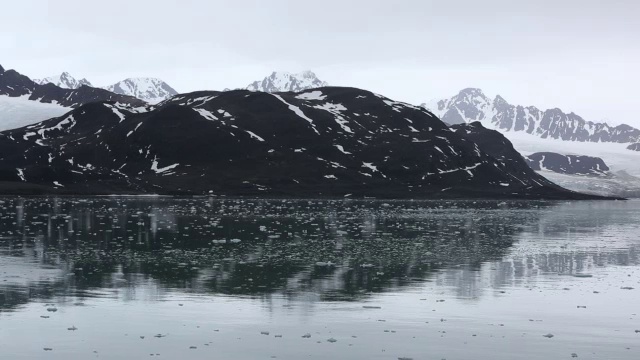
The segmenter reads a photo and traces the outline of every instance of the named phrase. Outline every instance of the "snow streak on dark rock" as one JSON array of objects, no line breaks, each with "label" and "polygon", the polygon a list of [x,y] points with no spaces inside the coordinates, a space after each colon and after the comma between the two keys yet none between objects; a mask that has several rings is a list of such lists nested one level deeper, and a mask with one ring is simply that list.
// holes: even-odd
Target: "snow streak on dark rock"
[{"label": "snow streak on dark rock", "polygon": [[272,94],[242,90],[225,92],[200,92],[178,95],[151,108],[133,107],[114,102],[92,103],[82,106],[63,116],[25,127],[0,133],[0,179],[5,192],[212,194],[235,196],[331,197],[437,198],[457,197],[584,198],[584,196],[561,188],[533,172],[512,148],[503,153],[483,149],[466,134],[454,132],[435,116],[423,108],[401,103],[367,91],[351,88],[326,87],[307,91]]}]

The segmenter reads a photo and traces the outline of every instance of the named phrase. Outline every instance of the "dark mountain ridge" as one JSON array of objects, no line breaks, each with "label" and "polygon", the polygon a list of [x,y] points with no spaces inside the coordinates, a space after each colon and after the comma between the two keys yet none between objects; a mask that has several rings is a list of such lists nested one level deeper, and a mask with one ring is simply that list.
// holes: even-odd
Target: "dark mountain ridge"
[{"label": "dark mountain ridge", "polygon": [[223,92],[203,91],[179,95],[150,108],[134,107],[112,102],[97,102],[83,105],[63,116],[25,127],[0,133],[0,189],[5,193],[62,193],[85,194],[136,193],[289,197],[463,198],[520,198],[577,199],[594,198],[564,189],[550,182],[530,169],[510,160],[518,157],[517,152],[498,158],[465,136],[452,131],[441,121],[425,109],[392,100],[367,91],[351,88],[326,87],[306,91],[272,94],[242,90]]}]

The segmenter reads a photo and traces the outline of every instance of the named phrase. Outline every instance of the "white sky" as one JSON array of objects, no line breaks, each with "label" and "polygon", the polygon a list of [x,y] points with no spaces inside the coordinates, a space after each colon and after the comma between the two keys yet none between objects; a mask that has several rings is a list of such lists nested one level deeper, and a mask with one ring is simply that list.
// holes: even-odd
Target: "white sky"
[{"label": "white sky", "polygon": [[245,86],[277,70],[294,72],[310,69],[329,84],[365,88],[398,100],[415,103],[448,97],[467,87],[479,87],[490,95],[500,94],[511,103],[572,111],[591,121],[607,120],[613,124],[626,123],[640,127],[640,118],[635,110],[640,73],[640,0],[566,0],[505,1],[439,0],[339,0],[308,1],[298,0],[182,0],[178,1],[112,0],[105,2],[81,0],[1,0],[0,64],[34,78],[45,77],[67,71],[77,78],[85,77],[95,85],[107,85],[129,77],[148,76],[161,78],[181,92],[205,89],[218,90]]}]

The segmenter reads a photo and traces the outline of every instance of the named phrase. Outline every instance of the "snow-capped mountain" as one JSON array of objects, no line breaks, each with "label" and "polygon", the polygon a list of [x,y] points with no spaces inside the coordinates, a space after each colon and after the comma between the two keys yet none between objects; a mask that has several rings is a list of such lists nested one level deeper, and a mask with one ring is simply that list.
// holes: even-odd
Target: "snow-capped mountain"
[{"label": "snow-capped mountain", "polygon": [[132,96],[151,104],[156,104],[173,96],[178,94],[178,92],[162,80],[155,78],[150,78],[143,77],[139,78],[129,78],[112,85],[103,88],[117,94]]},{"label": "snow-capped mountain", "polygon": [[297,92],[315,88],[329,86],[326,82],[322,81],[311,71],[306,71],[297,74],[293,74],[286,72],[273,72],[270,76],[266,77],[261,81],[256,81],[249,85],[248,85],[246,89],[252,91],[259,91],[272,93],[279,92]]},{"label": "snow-capped mountain", "polygon": [[512,148],[503,148],[500,160],[485,151],[476,143],[455,132],[426,110],[360,89],[327,87],[319,90],[273,94],[243,90],[223,92],[204,91],[178,95],[153,107],[133,107],[113,102],[91,102],[61,116],[29,126],[0,133],[0,182],[5,193],[122,193],[211,194],[236,196],[340,197],[433,198],[586,198],[586,196],[561,188],[535,173]]},{"label": "snow-capped mountain", "polygon": [[533,106],[512,105],[499,95],[492,100],[485,95],[480,89],[469,88],[461,91],[456,95],[450,98],[421,105],[430,110],[442,120],[450,125],[478,121],[482,122],[486,127],[495,129],[505,132],[522,132],[534,135],[539,137],[582,142],[605,142],[628,143],[640,141],[640,130],[624,124],[613,127],[603,123],[596,123],[588,121],[573,113],[565,113],[557,108],[545,110],[541,110]]},{"label": "snow-capped mountain", "polygon": [[67,72],[63,72],[62,74],[41,79],[32,79],[36,84],[43,85],[49,83],[51,83],[61,88],[68,89],[76,89],[84,85],[89,86],[94,86],[85,78],[77,80],[71,75]]},{"label": "snow-capped mountain", "polygon": [[0,95],[5,95],[9,97],[21,97],[28,100],[44,103],[55,104],[65,107],[74,108],[87,103],[97,101],[114,101],[133,106],[142,106],[147,105],[142,101],[133,97],[115,94],[106,90],[87,86],[82,86],[76,89],[70,89],[62,88],[51,83],[47,83],[42,85],[36,83],[26,76],[23,75],[14,70],[6,70],[0,65]]}]

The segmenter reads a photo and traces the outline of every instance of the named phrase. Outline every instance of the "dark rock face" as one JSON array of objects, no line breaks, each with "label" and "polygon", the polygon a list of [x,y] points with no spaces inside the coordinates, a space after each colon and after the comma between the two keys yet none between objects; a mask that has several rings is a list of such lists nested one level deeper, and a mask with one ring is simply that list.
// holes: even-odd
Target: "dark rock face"
[{"label": "dark rock face", "polygon": [[436,198],[585,198],[585,196],[564,189],[536,174],[512,151],[485,150],[469,138],[451,130],[435,116],[422,108],[394,101],[360,89],[327,87],[298,93],[271,94],[241,90],[225,92],[198,92],[176,96],[151,108],[135,108],[109,102],[84,105],[63,116],[25,127],[0,133],[0,188],[7,192],[210,194],[236,196],[335,197]]},{"label": "dark rock face", "polygon": [[449,99],[441,100],[432,105],[422,104],[428,107],[445,122],[452,125],[477,121],[483,122],[486,126],[491,125],[505,131],[523,131],[540,137],[583,142],[616,142],[620,143],[637,142],[640,138],[640,130],[624,124],[612,127],[604,123],[596,123],[587,121],[573,113],[565,113],[561,110],[556,108],[543,111],[533,106],[524,107],[519,105],[512,105],[499,95],[493,101],[489,98],[479,89],[468,88],[463,90],[457,95]]},{"label": "dark rock face", "polygon": [[504,165],[509,167],[513,172],[524,175],[531,178],[544,183],[551,183],[547,179],[535,172],[531,167],[528,159],[523,157],[513,146],[511,142],[501,133],[495,130],[486,129],[480,122],[473,122],[468,124],[460,124],[451,126],[451,129],[460,135],[476,143],[479,149],[487,153]]},{"label": "dark rock face", "polygon": [[143,106],[147,103],[133,97],[128,96],[118,95],[103,89],[94,88],[89,86],[81,86],[76,89],[64,89],[50,83],[41,85],[36,83],[27,77],[13,70],[5,70],[0,67],[0,95],[5,95],[13,97],[27,96],[29,100],[39,101],[45,103],[56,103],[62,106],[69,107],[75,107],[92,102],[99,101],[112,101],[133,106]]},{"label": "dark rock face", "polygon": [[636,151],[640,151],[640,143],[632,143],[634,144],[630,144],[627,148],[629,150]]},{"label": "dark rock face", "polygon": [[539,152],[527,156],[527,160],[532,169],[537,170],[546,170],[564,174],[602,176],[609,176],[609,168],[602,159],[595,157],[572,155],[565,155],[549,152]]}]

